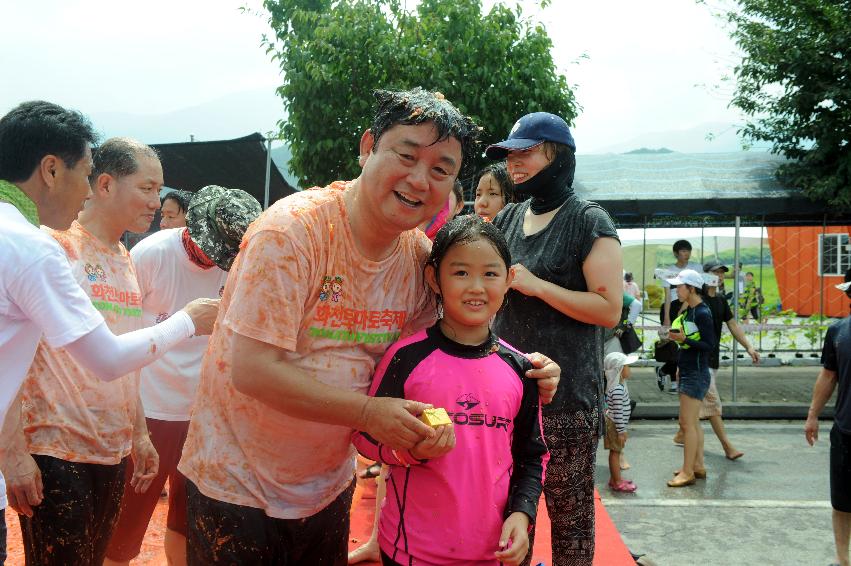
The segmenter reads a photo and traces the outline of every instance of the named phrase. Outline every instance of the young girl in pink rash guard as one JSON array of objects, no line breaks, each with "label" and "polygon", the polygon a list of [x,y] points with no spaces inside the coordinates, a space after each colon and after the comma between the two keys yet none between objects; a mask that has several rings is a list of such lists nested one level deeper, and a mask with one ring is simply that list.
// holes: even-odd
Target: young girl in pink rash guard
[{"label": "young girl in pink rash guard", "polygon": [[549,453],[543,439],[537,384],[524,376],[530,361],[490,332],[490,321],[501,306],[514,275],[505,239],[493,225],[474,215],[452,219],[438,232],[425,270],[426,280],[435,293],[442,316],[435,325],[398,342],[387,351],[376,370],[370,394],[414,399],[446,410],[452,423],[437,427],[437,434],[405,451],[393,450],[379,443],[365,433],[354,433],[354,443],[364,456],[389,465],[386,502],[381,513],[378,539],[384,565],[426,565],[465,564],[474,565],[519,564],[528,553],[528,528],[534,522]]}]

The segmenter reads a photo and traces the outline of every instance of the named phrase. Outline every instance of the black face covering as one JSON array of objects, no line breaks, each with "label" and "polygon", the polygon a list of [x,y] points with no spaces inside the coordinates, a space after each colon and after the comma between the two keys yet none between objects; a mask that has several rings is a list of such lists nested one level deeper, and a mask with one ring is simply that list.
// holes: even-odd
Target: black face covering
[{"label": "black face covering", "polygon": [[525,182],[516,185],[515,190],[531,197],[530,209],[532,213],[538,215],[553,211],[562,205],[573,193],[572,185],[575,169],[575,158],[572,151],[558,151],[553,162]]}]

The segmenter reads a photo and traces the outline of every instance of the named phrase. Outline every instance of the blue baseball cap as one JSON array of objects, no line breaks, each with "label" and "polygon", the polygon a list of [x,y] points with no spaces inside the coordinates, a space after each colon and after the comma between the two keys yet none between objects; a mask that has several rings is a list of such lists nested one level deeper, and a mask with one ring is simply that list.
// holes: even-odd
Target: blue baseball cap
[{"label": "blue baseball cap", "polygon": [[568,125],[561,117],[547,112],[534,112],[521,117],[513,126],[507,140],[489,146],[485,153],[489,159],[504,159],[510,151],[525,150],[548,141],[567,145],[575,152],[576,146]]}]

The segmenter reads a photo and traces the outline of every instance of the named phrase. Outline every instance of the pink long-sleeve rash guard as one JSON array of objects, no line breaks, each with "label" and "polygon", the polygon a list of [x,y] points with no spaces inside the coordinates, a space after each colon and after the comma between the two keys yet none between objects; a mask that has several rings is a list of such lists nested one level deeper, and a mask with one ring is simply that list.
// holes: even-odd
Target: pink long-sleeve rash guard
[{"label": "pink long-sleeve rash guard", "polygon": [[370,393],[374,396],[389,396],[425,402],[446,409],[454,423],[456,442],[455,449],[441,457],[419,463],[407,453],[401,455],[378,443],[367,434],[356,432],[352,439],[363,456],[391,465],[387,483],[387,496],[380,518],[379,541],[382,550],[397,563],[431,565],[466,564],[498,564],[495,558],[504,519],[513,512],[524,512],[534,522],[549,453],[543,439],[537,383],[524,375],[531,365],[527,359],[492,334],[485,343],[477,346],[461,345],[446,338],[436,325],[395,344],[386,352],[376,371]]}]

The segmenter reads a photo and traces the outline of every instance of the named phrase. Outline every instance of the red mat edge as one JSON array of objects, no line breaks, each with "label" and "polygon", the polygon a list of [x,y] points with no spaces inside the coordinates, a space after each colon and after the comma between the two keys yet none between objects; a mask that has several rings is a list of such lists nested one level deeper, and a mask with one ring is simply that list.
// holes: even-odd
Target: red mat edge
[{"label": "red mat edge", "polygon": [[[595,512],[595,566],[634,566],[635,562],[601,500],[599,493],[595,488],[594,496]],[[359,481],[356,490],[352,506],[349,548],[353,550],[368,539],[371,531],[374,514],[375,501],[374,496],[374,485],[365,485]],[[542,497],[539,507],[536,529],[536,538],[532,564],[536,565],[542,562],[547,566],[552,565],[551,552],[551,525],[544,502]],[[380,565],[376,562],[363,562],[365,566]]]}]

